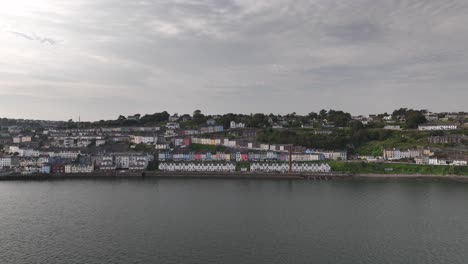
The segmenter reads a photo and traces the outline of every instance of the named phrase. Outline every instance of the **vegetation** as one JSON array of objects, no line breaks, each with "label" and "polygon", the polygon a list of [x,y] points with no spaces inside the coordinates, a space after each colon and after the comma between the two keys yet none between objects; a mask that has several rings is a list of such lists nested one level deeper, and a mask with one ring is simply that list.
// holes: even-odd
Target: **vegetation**
[{"label": "vegetation", "polygon": [[333,171],[342,172],[354,173],[358,174],[363,173],[390,174],[410,174],[433,175],[461,175],[468,176],[468,166],[442,166],[420,165],[413,164],[391,163],[377,163],[355,162],[331,161],[326,161],[330,165]]},{"label": "vegetation", "polygon": [[137,144],[134,149],[135,151],[144,152],[154,152],[155,150],[154,146],[145,144]]},{"label": "vegetation", "polygon": [[158,124],[162,122],[166,122],[168,121],[170,116],[168,112],[167,111],[163,111],[163,112],[150,115],[146,115],[142,117],[139,121],[143,123],[151,123]]},{"label": "vegetation", "polygon": [[440,147],[443,145],[429,144],[427,140],[428,136],[437,135],[456,134],[456,131],[452,132],[432,131],[425,132],[412,130],[395,131],[378,128],[372,128],[364,127],[360,122],[352,121],[349,124],[349,128],[333,130],[331,134],[316,134],[314,129],[295,129],[281,130],[265,129],[259,132],[257,136],[258,142],[270,144],[292,144],[315,149],[347,149],[352,154],[378,156],[382,156],[383,150],[387,148],[391,148],[410,149],[428,147]]},{"label": "vegetation", "polygon": [[394,148],[407,149],[420,148],[428,146],[427,138],[430,134],[425,132],[407,131],[399,131],[379,130],[375,130],[370,133],[379,133],[380,136],[367,141],[360,145],[356,149],[356,153],[360,155],[364,155],[381,156],[385,148]]},{"label": "vegetation", "polygon": [[320,116],[327,120],[329,122],[333,122],[337,126],[342,127],[346,127],[351,120],[351,115],[342,111],[329,110],[327,114],[325,110],[321,110],[320,112]]},{"label": "vegetation", "polygon": [[[206,125],[206,121],[214,117],[216,118],[216,124],[221,125],[225,128],[229,128],[231,120],[237,123],[243,122],[247,127],[256,128],[266,128],[271,127],[275,124],[280,124],[285,127],[294,128],[298,128],[305,124],[318,124],[326,120],[328,123],[332,123],[340,127],[347,127],[352,118],[350,114],[340,110],[330,110],[328,111],[323,109],[318,113],[311,112],[307,115],[299,115],[294,112],[286,115],[262,114],[264,113],[240,114],[228,113],[228,114],[212,116],[203,114],[201,110],[195,110],[192,115],[184,114],[180,116],[175,114],[178,118],[182,128],[194,128]],[[137,114],[132,116],[136,118],[129,119],[123,115],[118,116],[117,120],[102,120],[95,122],[76,122],[71,119],[61,124],[63,128],[109,127],[128,126],[153,126],[162,125],[168,122],[170,115],[167,111],[143,115]],[[13,121],[5,120],[4,122],[8,123]]]},{"label": "vegetation", "polygon": [[405,119],[405,124],[406,128],[408,128],[413,129],[419,127],[417,126],[424,123],[427,121],[424,115],[423,114],[427,111],[421,110],[422,111],[404,108],[401,108],[399,109],[394,111],[392,114],[393,119],[397,119],[399,117],[404,117]]},{"label": "vegetation", "polygon": [[159,169],[159,161],[155,160],[154,161],[150,161],[146,170],[149,171],[155,171]]},{"label": "vegetation", "polygon": [[256,138],[259,142],[271,144],[292,144],[312,148],[335,149],[343,149],[347,146],[349,138],[345,133],[339,133],[327,135],[328,134],[316,134],[311,131],[304,131],[282,130],[278,130],[269,129],[261,131]]},{"label": "vegetation", "polygon": [[363,146],[369,142],[376,141],[382,141],[392,137],[393,133],[392,131],[381,129],[372,129],[364,128],[361,123],[351,121],[349,129],[334,130],[332,134],[316,134],[314,130],[300,130],[296,131],[288,130],[274,130],[270,129],[260,132],[258,136],[258,141],[271,144],[291,144],[303,146],[310,148],[327,149],[349,149],[352,151],[356,148]]},{"label": "vegetation", "polygon": [[242,171],[240,170],[245,169],[249,171],[250,169],[250,162],[238,162],[234,165],[236,165],[236,171]]}]

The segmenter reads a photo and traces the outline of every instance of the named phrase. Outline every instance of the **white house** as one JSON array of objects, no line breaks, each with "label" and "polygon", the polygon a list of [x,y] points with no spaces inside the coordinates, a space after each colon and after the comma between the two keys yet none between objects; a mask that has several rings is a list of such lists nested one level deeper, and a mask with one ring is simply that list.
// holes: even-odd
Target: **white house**
[{"label": "white house", "polygon": [[72,167],[72,172],[81,173],[90,173],[94,171],[94,166],[91,164],[79,164],[77,165]]},{"label": "white house", "polygon": [[129,170],[135,171],[140,170],[145,170],[148,166],[150,159],[150,157],[146,155],[131,155],[129,161]]},{"label": "white house", "polygon": [[325,158],[323,153],[301,153],[299,154],[292,154],[291,157],[292,161],[315,161],[322,160]]},{"label": "white house", "polygon": [[457,166],[467,166],[468,164],[468,162],[465,160],[454,160],[452,164],[452,165]]},{"label": "white house", "polygon": [[19,153],[20,150],[19,146],[9,146],[8,151],[10,153]]},{"label": "white house", "polygon": [[389,130],[401,130],[401,126],[399,125],[386,125],[384,128],[384,129]]},{"label": "white house", "polygon": [[153,144],[157,142],[157,137],[153,136],[130,136],[130,141],[134,144]]},{"label": "white house", "polygon": [[18,153],[20,157],[39,157],[40,153],[38,150],[30,149],[24,149],[20,148],[17,146],[10,146],[8,151],[10,152],[8,153]]},{"label": "white house", "polygon": [[425,156],[420,156],[422,157],[418,157],[414,159],[416,164],[421,165],[425,165],[429,164],[429,157]]},{"label": "white house", "polygon": [[66,150],[62,151],[56,152],[50,152],[48,153],[50,157],[60,157],[66,159],[76,159],[81,153],[80,151]]},{"label": "white house", "polygon": [[429,165],[447,165],[450,163],[446,160],[439,159],[436,157],[432,158],[429,158]]},{"label": "white house", "polygon": [[18,152],[20,157],[38,157],[40,156],[40,152],[38,150],[30,149],[19,149],[19,151]]},{"label": "white house", "polygon": [[65,164],[64,166],[64,170],[66,174],[70,174],[72,170],[71,169],[72,165],[70,164]]},{"label": "white house", "polygon": [[195,144],[212,145],[221,145],[223,142],[223,140],[221,139],[201,138],[198,138],[192,137],[192,143]]},{"label": "white house", "polygon": [[49,157],[45,156],[40,156],[42,157],[37,158],[37,166],[41,167],[45,164],[49,162]]},{"label": "white house", "polygon": [[175,122],[170,122],[166,124],[166,128],[169,129],[178,129],[180,128],[180,124]]},{"label": "white house", "polygon": [[433,113],[425,113],[424,115],[427,121],[438,121],[439,119],[437,114]]},{"label": "white house", "polygon": [[159,150],[163,150],[170,149],[170,148],[169,144],[163,143],[158,143],[156,144],[155,145],[155,149]]},{"label": "white house", "polygon": [[167,129],[164,134],[164,137],[173,137],[177,136],[177,132],[176,134],[175,130],[171,129]]},{"label": "white house", "polygon": [[347,152],[345,151],[326,151],[322,153],[324,154],[325,159],[336,160],[340,159],[343,160],[347,160]]},{"label": "white house", "polygon": [[252,163],[250,167],[250,171],[255,172],[276,172],[285,173],[289,171],[289,164],[287,163]]},{"label": "white house", "polygon": [[410,149],[402,151],[398,149],[384,149],[383,154],[384,159],[389,160],[393,160],[408,159],[417,158],[423,156],[424,152],[424,150],[418,149]]},{"label": "white house", "polygon": [[422,131],[445,130],[455,130],[459,127],[455,124],[423,124],[425,125],[420,125],[418,126],[418,130]]},{"label": "white house", "polygon": [[245,128],[245,124],[243,123],[236,123],[235,121],[231,121],[230,124],[230,128],[232,129],[241,128]]},{"label": "white house", "polygon": [[76,146],[80,148],[87,147],[92,143],[92,141],[88,139],[78,139],[76,145]]},{"label": "white house", "polygon": [[72,138],[65,138],[64,140],[63,138],[63,142],[62,146],[66,148],[76,147],[75,146],[75,140]]},{"label": "white house", "polygon": [[198,172],[230,172],[235,171],[235,165],[231,163],[160,163],[159,170],[164,171],[177,171]]},{"label": "white house", "polygon": [[0,168],[10,168],[11,166],[11,159],[12,161],[11,157],[0,157]]},{"label": "white house", "polygon": [[223,145],[229,147],[236,147],[236,144],[237,142],[233,140],[225,139],[224,140]]},{"label": "white house", "polygon": [[214,126],[216,124],[216,120],[212,118],[211,118],[207,120],[206,123],[206,124],[210,126]]},{"label": "white house", "polygon": [[98,146],[102,146],[102,145],[106,144],[106,140],[102,139],[97,139],[99,140],[96,140],[95,144],[98,148]]},{"label": "white house", "polygon": [[[289,171],[289,164],[284,162],[282,163],[255,163],[251,164],[250,170],[253,172],[276,172],[285,173]],[[329,172],[332,170],[328,164],[306,163],[293,163],[291,168],[292,172]]]},{"label": "white house", "polygon": [[114,170],[116,169],[116,165],[114,163],[114,156],[112,155],[103,155],[100,160],[100,164],[99,169],[102,170]]},{"label": "white house", "polygon": [[261,144],[260,147],[261,150],[269,150],[270,149],[269,144]]},{"label": "white house", "polygon": [[148,155],[136,153],[120,153],[114,155],[115,159],[114,158],[115,165],[117,169],[139,170],[143,170],[146,169],[148,165],[151,160],[150,156]]},{"label": "white house", "polygon": [[16,143],[30,142],[32,141],[32,137],[30,136],[24,136],[20,135],[18,136],[13,137],[13,143],[14,143],[18,144]]},{"label": "white house", "polygon": [[177,122],[179,120],[179,116],[177,114],[173,114],[175,115],[169,117],[169,122]]}]

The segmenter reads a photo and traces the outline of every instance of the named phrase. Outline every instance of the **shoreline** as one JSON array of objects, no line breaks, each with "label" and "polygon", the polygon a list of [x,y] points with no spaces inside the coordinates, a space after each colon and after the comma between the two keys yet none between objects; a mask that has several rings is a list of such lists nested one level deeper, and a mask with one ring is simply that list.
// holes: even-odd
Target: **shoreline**
[{"label": "shoreline", "polygon": [[387,181],[410,180],[439,180],[459,182],[468,182],[468,176],[456,175],[432,175],[410,174],[366,174],[330,173],[294,173],[292,174],[270,173],[234,172],[168,172],[153,171],[149,172],[142,172],[108,173],[98,172],[86,174],[43,174],[23,175],[13,174],[0,176],[0,181],[14,181],[18,180],[22,181],[51,180],[86,179],[153,179],[236,179],[240,180],[247,179],[270,180],[302,180],[321,181],[344,180],[382,180]]},{"label": "shoreline", "polygon": [[356,174],[351,176],[353,179],[360,180],[398,180],[439,180],[459,182],[468,182],[468,176],[458,175],[433,175],[411,174]]}]

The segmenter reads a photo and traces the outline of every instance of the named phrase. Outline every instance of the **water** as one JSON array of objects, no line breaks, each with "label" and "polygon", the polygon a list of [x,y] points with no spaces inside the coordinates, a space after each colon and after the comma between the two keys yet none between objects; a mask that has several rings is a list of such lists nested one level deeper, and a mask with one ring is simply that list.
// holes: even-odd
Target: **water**
[{"label": "water", "polygon": [[415,263],[468,263],[468,184],[433,182],[332,182],[228,180],[75,180],[71,181],[31,182],[0,182],[0,263],[188,263],[233,263],[269,263],[365,263]]}]

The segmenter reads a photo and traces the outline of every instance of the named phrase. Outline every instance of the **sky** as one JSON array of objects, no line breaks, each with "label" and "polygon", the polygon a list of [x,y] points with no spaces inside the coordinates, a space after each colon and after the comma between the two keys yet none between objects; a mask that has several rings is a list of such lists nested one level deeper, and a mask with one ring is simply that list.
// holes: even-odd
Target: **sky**
[{"label": "sky", "polygon": [[114,119],[121,115],[153,113],[166,110],[172,113],[191,113],[198,108],[207,114],[224,113],[307,113],[324,109],[342,110],[356,114],[384,113],[402,107],[440,111],[468,111],[468,1],[464,0],[185,0],[72,0],[0,0],[0,117],[61,120],[76,119],[89,120]]}]

